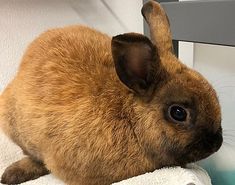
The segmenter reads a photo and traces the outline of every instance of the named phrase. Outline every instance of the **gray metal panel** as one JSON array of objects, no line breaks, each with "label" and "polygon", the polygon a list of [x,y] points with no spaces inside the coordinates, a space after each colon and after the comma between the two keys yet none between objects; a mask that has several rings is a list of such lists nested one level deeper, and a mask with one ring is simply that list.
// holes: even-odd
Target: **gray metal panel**
[{"label": "gray metal panel", "polygon": [[186,41],[216,44],[223,45],[235,46],[235,0],[223,0],[217,1],[196,1],[174,2],[167,2],[161,3],[166,11],[170,21],[173,35],[173,39],[177,40]]}]

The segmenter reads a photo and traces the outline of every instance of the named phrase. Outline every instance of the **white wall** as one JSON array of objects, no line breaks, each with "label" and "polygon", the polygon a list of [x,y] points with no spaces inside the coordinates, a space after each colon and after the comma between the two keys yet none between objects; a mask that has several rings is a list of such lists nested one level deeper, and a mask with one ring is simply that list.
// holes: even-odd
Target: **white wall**
[{"label": "white wall", "polygon": [[42,32],[50,28],[59,27],[66,25],[77,24],[84,24],[100,30],[110,35],[114,35],[126,32],[143,32],[143,19],[141,15],[142,0],[132,0],[128,1],[124,0],[0,0],[0,39],[1,37],[0,46],[0,93],[13,77],[15,74],[21,58],[27,45],[38,35]]},{"label": "white wall", "polygon": [[234,115],[235,111],[235,48],[233,47],[218,46],[202,44],[195,44],[194,53],[194,68],[204,75],[213,85],[216,90],[218,94],[222,109],[222,124],[224,132],[224,138],[225,142],[219,152],[214,156],[219,160],[215,160],[216,165],[219,170],[228,170],[235,169],[235,161],[234,157],[235,153],[235,119]]}]

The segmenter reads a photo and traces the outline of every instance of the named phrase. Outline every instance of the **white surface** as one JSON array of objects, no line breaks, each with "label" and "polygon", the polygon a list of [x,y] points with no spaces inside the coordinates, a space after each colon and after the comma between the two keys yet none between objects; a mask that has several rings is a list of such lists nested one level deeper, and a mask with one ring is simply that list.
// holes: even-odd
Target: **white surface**
[{"label": "white surface", "polygon": [[179,58],[181,62],[192,68],[194,64],[194,43],[190,42],[184,42],[180,41],[179,44]]}]

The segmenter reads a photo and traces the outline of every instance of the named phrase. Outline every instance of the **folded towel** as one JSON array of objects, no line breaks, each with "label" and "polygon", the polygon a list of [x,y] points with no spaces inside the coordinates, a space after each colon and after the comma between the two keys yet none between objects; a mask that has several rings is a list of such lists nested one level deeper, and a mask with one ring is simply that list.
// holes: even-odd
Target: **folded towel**
[{"label": "folded towel", "polygon": [[197,165],[195,164],[191,164],[187,166],[187,168],[176,167],[164,168],[157,170],[151,173],[148,173],[135,177],[116,183],[112,184],[115,185],[211,185],[211,180],[206,171]]},{"label": "folded towel", "polygon": [[[165,168],[157,170],[151,173],[148,173],[119,182],[112,185],[211,185],[210,179],[207,173],[203,169],[196,165],[192,164],[185,169],[180,167]],[[4,171],[4,169],[12,163],[22,158],[23,155],[19,147],[14,144],[0,131],[0,177]],[[39,178],[35,180],[26,182],[21,185],[64,185],[64,183],[56,178],[51,174]]]}]

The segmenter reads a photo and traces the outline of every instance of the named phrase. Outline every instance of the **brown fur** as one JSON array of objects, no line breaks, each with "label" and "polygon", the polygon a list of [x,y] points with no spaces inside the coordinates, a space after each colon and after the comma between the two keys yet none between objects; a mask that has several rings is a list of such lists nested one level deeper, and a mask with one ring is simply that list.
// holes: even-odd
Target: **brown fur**
[{"label": "brown fur", "polygon": [[[39,36],[27,49],[16,77],[8,86],[0,97],[0,124],[4,132],[33,159],[45,163],[46,168],[69,185],[106,185],[165,166],[181,165],[204,158],[218,150],[222,142],[220,107],[214,90],[201,75],[180,63],[171,51],[172,46],[168,22],[164,12],[157,3],[151,1],[144,6],[142,11],[150,26],[153,44],[140,34],[129,34],[114,38],[111,49],[111,38],[99,32],[83,26],[72,26],[64,28],[51,30]],[[173,103],[182,103],[191,114],[190,121],[183,124],[176,124],[169,120],[167,114],[167,107]],[[119,61],[116,57],[127,57],[121,52],[123,47],[128,48],[127,61],[135,59],[138,63],[130,62],[125,68],[130,67],[131,71],[127,71],[123,77],[123,66],[119,66]],[[141,51],[138,55],[133,51]]]},{"label": "brown fur", "polygon": [[22,159],[21,160],[14,163],[7,168],[2,176],[1,183],[6,184],[4,183],[11,184],[12,184],[24,182],[26,181],[35,179],[43,175],[45,175],[49,173],[49,171],[45,168],[43,164],[39,162],[33,160],[28,157],[26,157]]}]

